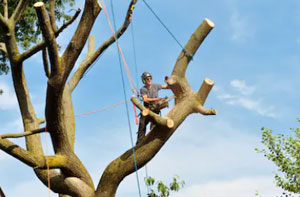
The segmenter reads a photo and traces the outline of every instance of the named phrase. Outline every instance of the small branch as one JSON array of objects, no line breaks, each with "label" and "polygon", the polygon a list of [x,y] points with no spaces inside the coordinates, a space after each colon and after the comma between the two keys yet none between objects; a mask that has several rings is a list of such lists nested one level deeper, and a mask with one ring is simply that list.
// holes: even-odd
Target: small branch
[{"label": "small branch", "polygon": [[55,33],[56,38],[64,29],[65,29],[76,20],[76,19],[79,15],[81,11],[81,10],[82,9],[78,8],[74,16],[69,20],[62,25]]},{"label": "small branch", "polygon": [[180,77],[184,77],[188,65],[193,56],[196,52],[206,37],[209,33],[214,27],[214,23],[208,19],[206,18],[200,25],[193,34],[185,46],[185,53],[183,50],[180,54],[174,67],[172,75],[175,75]]},{"label": "small branch", "polygon": [[5,43],[2,43],[1,41],[0,45],[0,49],[3,53],[7,54],[7,51]]},{"label": "small branch", "polygon": [[160,116],[157,114],[146,108],[140,103],[138,101],[136,97],[134,95],[131,99],[132,103],[136,105],[142,112],[143,117],[144,116],[148,116],[149,115],[157,124],[168,127],[169,128],[173,128],[174,124],[174,122],[173,120],[169,118],[165,118]]},{"label": "small branch", "polygon": [[22,15],[23,15],[23,13],[25,10],[29,2],[29,0],[20,0],[18,3],[18,4],[11,17],[13,20],[15,24],[20,20]]},{"label": "small branch", "polygon": [[4,16],[5,17],[3,18],[8,19],[8,4],[7,0],[3,0]]},{"label": "small branch", "polygon": [[48,79],[50,75],[50,73],[48,60],[47,53],[47,48],[43,48],[45,49],[42,49],[42,56],[44,68],[45,74]]},{"label": "small branch", "polygon": [[197,93],[198,100],[200,101],[200,105],[204,105],[206,99],[214,84],[215,83],[211,80],[207,78],[205,78],[200,88]]},{"label": "small branch", "polygon": [[[24,61],[24,60],[29,58],[33,55],[40,51],[41,50],[46,47],[46,42],[43,40],[42,42],[34,46],[30,49],[23,53],[20,57],[20,61]],[[61,32],[65,29],[71,24],[73,23],[78,16],[81,10],[79,9],[78,9],[75,14],[70,20],[65,23],[59,28],[57,32],[55,32],[55,37],[58,37]]]},{"label": "small branch", "polygon": [[82,62],[76,71],[71,78],[69,83],[72,91],[73,91],[83,76],[84,74],[102,53],[111,45],[115,42],[115,39],[119,39],[124,33],[127,29],[131,22],[133,12],[135,5],[137,2],[137,0],[132,0],[129,5],[124,21],[122,25],[117,31],[116,34],[115,32],[116,38],[112,36],[105,41],[97,50],[95,53],[88,57]]},{"label": "small branch", "polygon": [[206,109],[201,105],[200,105],[195,108],[195,112],[201,113],[203,115],[217,115],[217,110],[213,109]]},{"label": "small branch", "polygon": [[38,2],[34,4],[34,8],[36,9],[37,15],[42,32],[43,36],[45,40],[48,45],[48,51],[49,57],[51,64],[51,72],[52,74],[56,74],[58,72],[59,68],[59,58],[58,49],[56,41],[54,32],[51,26],[49,17],[47,13],[47,11],[43,2]]},{"label": "small branch", "polygon": [[0,138],[4,139],[9,138],[15,138],[24,137],[37,134],[44,132],[46,132],[45,127],[43,128],[38,129],[31,131],[27,131],[20,133],[9,133],[1,135],[0,134]]}]

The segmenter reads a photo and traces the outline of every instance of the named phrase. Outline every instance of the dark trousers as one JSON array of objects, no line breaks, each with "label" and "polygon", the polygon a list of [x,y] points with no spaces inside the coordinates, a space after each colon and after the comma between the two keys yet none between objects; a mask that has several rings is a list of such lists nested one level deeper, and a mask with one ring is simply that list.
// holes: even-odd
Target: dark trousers
[{"label": "dark trousers", "polygon": [[[146,132],[146,128],[149,123],[150,122],[151,122],[150,129],[151,129],[154,123],[151,117],[149,116],[142,116],[140,113],[139,125],[137,135],[137,140],[136,144],[140,143],[145,136]],[[154,112],[158,114],[161,112],[159,111]]]}]

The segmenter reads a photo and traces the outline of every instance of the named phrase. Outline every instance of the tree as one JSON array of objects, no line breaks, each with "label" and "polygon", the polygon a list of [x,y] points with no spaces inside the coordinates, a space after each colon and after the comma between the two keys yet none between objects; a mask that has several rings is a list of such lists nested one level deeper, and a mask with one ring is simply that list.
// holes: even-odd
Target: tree
[{"label": "tree", "polygon": [[180,181],[179,178],[180,180],[179,176],[175,176],[174,175],[173,180],[169,185],[170,185],[169,187],[162,182],[163,181],[158,181],[156,182],[157,192],[152,188],[155,184],[155,179],[152,177],[147,177],[145,178],[145,182],[147,186],[149,189],[147,196],[150,197],[166,197],[170,196],[170,192],[172,191],[177,192],[182,188],[184,187],[185,183],[184,181]]},{"label": "tree", "polygon": [[[278,171],[281,173],[275,173],[275,178],[277,186],[278,186],[289,192],[296,193],[300,193],[300,187],[299,189],[300,179],[300,162],[299,164],[300,158],[300,128],[295,128],[291,130],[294,136],[289,136],[281,134],[274,135],[272,130],[267,128],[262,127],[262,142],[267,148],[262,150],[256,150],[261,152],[278,167]],[[300,122],[300,120],[297,121]]]},{"label": "tree", "polygon": [[[4,39],[2,44],[6,50],[4,54],[9,61],[14,87],[17,97],[24,127],[24,133],[5,134],[0,137],[0,149],[19,160],[33,169],[36,175],[43,184],[47,186],[49,177],[52,191],[63,196],[98,196],[109,197],[114,196],[121,181],[127,176],[135,171],[132,149],[125,151],[122,155],[111,162],[104,171],[96,188],[89,173],[74,151],[75,135],[75,120],[71,94],[77,86],[82,77],[92,64],[115,40],[113,36],[108,39],[94,51],[92,40],[89,49],[88,54],[75,72],[71,75],[74,65],[87,41],[94,23],[102,8],[96,0],[85,0],[84,8],[77,28],[69,44],[60,56],[58,52],[59,48],[55,38],[77,18],[81,9],[58,29],[56,22],[57,14],[55,7],[57,1],[49,0],[49,11],[43,2],[37,2],[33,6],[37,15],[36,19],[42,34],[42,39],[34,46],[21,53],[18,47],[18,43],[25,35],[18,37],[16,29],[30,2],[26,0],[20,0],[12,13],[7,12],[7,2],[3,4],[5,10],[0,15],[1,35]],[[140,169],[155,156],[189,114],[200,113],[204,115],[216,115],[216,109],[205,109],[203,105],[214,83],[206,78],[197,92],[192,91],[185,75],[188,64],[205,38],[215,25],[209,19],[205,19],[195,31],[185,46],[185,50],[181,51],[174,66],[172,73],[167,82],[175,96],[175,105],[165,117],[161,117],[147,109],[132,96],[131,101],[142,111],[144,116],[152,116],[156,124],[142,142],[135,147],[137,165]],[[45,118],[38,118],[32,104],[26,81],[25,75],[23,71],[24,61],[42,50],[45,74],[48,79],[46,97]],[[116,37],[121,37],[130,24],[135,5],[138,0],[131,0],[123,23],[116,33]],[[45,157],[39,133],[46,132],[50,134],[55,155]],[[26,137],[26,150],[6,138]],[[46,127],[40,128],[42,122],[46,122]]]}]

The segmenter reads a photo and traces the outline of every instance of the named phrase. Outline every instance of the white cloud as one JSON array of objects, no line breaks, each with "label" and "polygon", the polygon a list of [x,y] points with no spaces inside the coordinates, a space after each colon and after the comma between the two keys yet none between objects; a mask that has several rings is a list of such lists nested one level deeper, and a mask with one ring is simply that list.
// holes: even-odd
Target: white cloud
[{"label": "white cloud", "polygon": [[255,87],[253,86],[247,86],[245,82],[245,81],[234,79],[236,80],[232,80],[230,83],[232,87],[237,89],[241,94],[246,95],[250,95],[254,93],[255,89]]},{"label": "white cloud", "polygon": [[231,38],[233,41],[241,43],[246,41],[254,36],[255,31],[253,25],[250,24],[248,19],[247,17],[242,15],[236,10],[234,10],[231,16],[230,21],[230,25],[232,32],[231,31],[232,35]]},{"label": "white cloud", "polygon": [[0,95],[0,110],[7,110],[14,109],[16,108],[18,104],[17,103],[17,99],[15,94],[11,87],[8,86],[5,82],[1,81],[0,82],[0,89],[4,90],[2,95]]},{"label": "white cloud", "polygon": [[229,93],[220,87],[215,88],[213,91],[218,94],[217,95],[217,99],[218,98],[223,101],[227,104],[231,105],[240,106],[248,110],[253,111],[265,117],[278,118],[278,116],[275,112],[275,107],[271,105],[267,104],[264,103],[262,98],[257,97],[257,95],[254,95],[256,88],[255,86],[248,86],[245,81],[235,79],[230,82],[232,89],[237,91],[237,94],[233,94]]},{"label": "white cloud", "polygon": [[273,181],[273,177],[262,176],[260,177],[246,177],[232,180],[218,181],[213,181],[205,184],[201,184],[190,186],[177,193],[172,196],[177,197],[184,197],[188,196],[193,197],[221,197],[219,196],[226,197],[254,197],[256,192],[257,192],[259,196],[268,197],[272,197],[281,195],[283,191],[279,188],[274,185]]}]

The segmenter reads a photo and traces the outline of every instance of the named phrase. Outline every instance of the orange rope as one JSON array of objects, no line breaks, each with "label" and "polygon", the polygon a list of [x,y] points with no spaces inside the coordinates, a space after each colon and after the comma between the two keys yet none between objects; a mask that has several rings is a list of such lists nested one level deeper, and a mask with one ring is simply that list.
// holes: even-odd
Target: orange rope
[{"label": "orange rope", "polygon": [[91,115],[92,114],[104,111],[110,109],[111,109],[127,102],[129,101],[121,101],[121,102],[111,105],[107,107],[96,110],[89,112],[78,114],[73,115],[69,115],[63,116],[66,118],[81,116]]},{"label": "orange rope", "polygon": [[130,85],[130,87],[132,91],[136,96],[137,94],[137,88],[135,84],[132,76],[128,67],[127,63],[125,59],[121,48],[119,44],[118,45],[118,41],[114,30],[111,23],[107,10],[105,5],[104,0],[101,0],[104,12],[106,16],[110,29],[117,44],[117,47],[120,53],[125,69],[126,70]]}]

